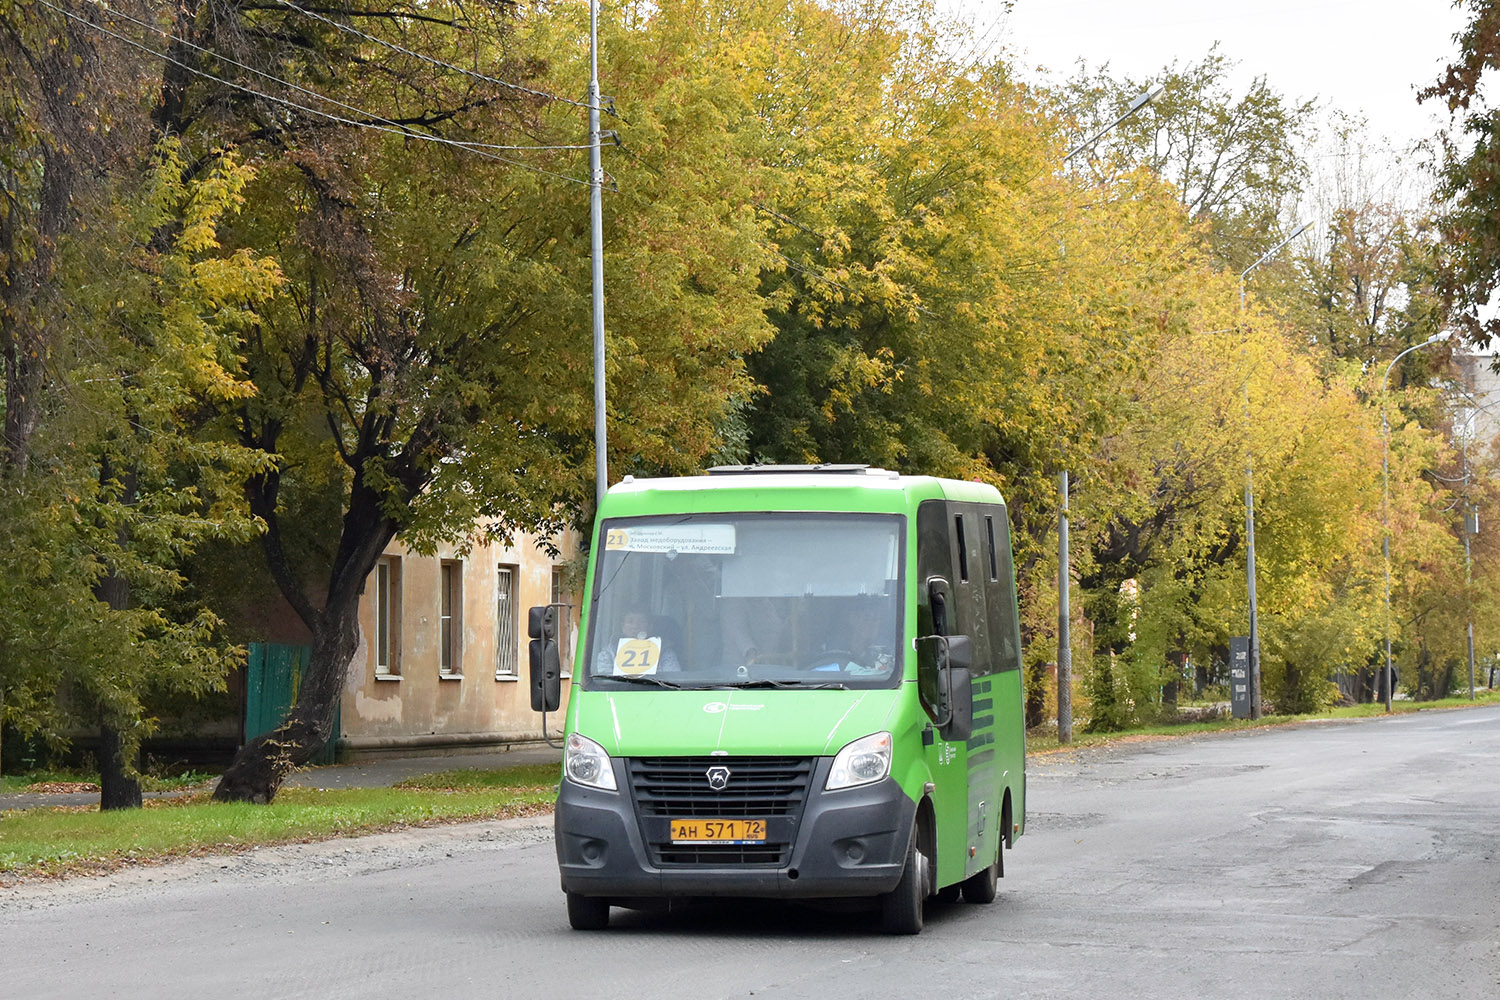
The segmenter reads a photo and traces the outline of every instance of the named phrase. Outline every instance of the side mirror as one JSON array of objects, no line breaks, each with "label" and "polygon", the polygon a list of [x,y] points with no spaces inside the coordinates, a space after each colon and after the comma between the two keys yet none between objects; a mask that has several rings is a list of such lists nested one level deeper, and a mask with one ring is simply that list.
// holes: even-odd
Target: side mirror
[{"label": "side mirror", "polygon": [[950,585],[945,578],[939,576],[929,577],[926,583],[928,600],[932,619],[933,632],[938,635],[948,635],[950,617],[948,613],[950,590]]},{"label": "side mirror", "polygon": [[924,704],[929,716],[945,740],[965,740],[971,735],[973,723],[973,700],[970,668],[972,660],[972,640],[966,635],[933,635],[918,638],[915,643],[931,642],[935,664],[936,689],[930,705]]},{"label": "side mirror", "polygon": [[528,634],[530,639],[556,639],[556,619],[552,605],[532,606],[528,612]]},{"label": "side mirror", "polygon": [[561,694],[561,669],[559,649],[555,637],[555,617],[551,606],[537,606],[528,610],[528,633],[531,638],[528,648],[531,697],[533,712],[556,712],[560,706]]},{"label": "side mirror", "polygon": [[967,670],[972,667],[972,641],[969,635],[947,635],[946,649],[948,665],[952,668],[959,668]]},{"label": "side mirror", "polygon": [[950,661],[947,685],[949,716],[947,723],[939,727],[940,733],[944,739],[952,741],[968,740],[973,730],[973,696],[970,670],[965,666],[959,666]]},{"label": "side mirror", "polygon": [[556,712],[560,706],[561,686],[560,658],[556,640],[538,639],[529,642],[529,656],[531,699],[533,711],[544,712]]}]

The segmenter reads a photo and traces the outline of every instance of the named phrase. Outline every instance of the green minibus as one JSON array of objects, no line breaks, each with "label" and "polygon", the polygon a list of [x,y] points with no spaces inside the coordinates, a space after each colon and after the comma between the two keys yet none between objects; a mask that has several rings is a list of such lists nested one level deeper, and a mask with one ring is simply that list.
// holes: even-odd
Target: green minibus
[{"label": "green minibus", "polygon": [[[997,489],[980,483],[903,475],[864,466],[749,466],[716,468],[701,476],[623,481],[607,491],[595,525],[567,712],[563,772],[555,814],[556,848],[570,923],[581,930],[607,927],[611,906],[648,908],[675,900],[727,897],[871,900],[891,933],[919,933],[928,897],[989,903],[1004,869],[1002,852],[1024,831],[1025,778],[1021,651],[1007,509]],[[540,710],[557,710],[561,684],[551,608],[530,612],[533,705]]]}]

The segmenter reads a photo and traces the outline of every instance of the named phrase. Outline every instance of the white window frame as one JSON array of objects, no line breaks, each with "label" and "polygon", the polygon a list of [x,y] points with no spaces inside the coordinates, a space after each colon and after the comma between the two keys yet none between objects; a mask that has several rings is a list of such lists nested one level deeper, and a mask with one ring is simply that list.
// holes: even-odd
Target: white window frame
[{"label": "white window frame", "polygon": [[440,564],[438,604],[439,632],[439,675],[443,678],[455,679],[463,677],[463,563],[459,560],[442,560]]},{"label": "white window frame", "polygon": [[497,680],[516,680],[519,675],[519,624],[517,608],[517,588],[520,572],[519,565],[502,563],[497,566],[496,581],[496,667],[495,676]]},{"label": "white window frame", "polygon": [[376,678],[399,679],[401,675],[401,561],[399,557],[383,556],[378,561],[374,571],[375,581],[374,615],[375,619],[375,640],[372,651]]}]

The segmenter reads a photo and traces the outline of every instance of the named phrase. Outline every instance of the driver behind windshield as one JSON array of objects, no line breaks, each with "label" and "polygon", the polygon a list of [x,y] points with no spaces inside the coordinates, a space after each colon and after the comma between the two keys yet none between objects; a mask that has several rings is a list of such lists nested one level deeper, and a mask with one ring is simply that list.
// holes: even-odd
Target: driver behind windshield
[{"label": "driver behind windshield", "polygon": [[595,655],[594,675],[638,675],[680,671],[681,667],[675,651],[663,643],[662,628],[652,629],[651,618],[644,608],[627,606],[621,613],[614,640],[603,644]]},{"label": "driver behind windshield", "polygon": [[841,670],[852,676],[887,675],[895,664],[894,649],[891,644],[890,624],[883,613],[883,604],[872,600],[861,600],[847,611],[842,627],[832,631],[825,658],[815,666],[815,670]]}]

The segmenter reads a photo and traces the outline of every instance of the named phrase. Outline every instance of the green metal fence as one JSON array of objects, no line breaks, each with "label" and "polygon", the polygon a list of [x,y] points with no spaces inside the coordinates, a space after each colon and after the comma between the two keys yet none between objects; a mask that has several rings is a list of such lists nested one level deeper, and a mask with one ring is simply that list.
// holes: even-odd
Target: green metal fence
[{"label": "green metal fence", "polygon": [[[309,646],[265,643],[251,643],[249,647],[244,728],[246,742],[274,729],[284,721],[296,697],[311,651]],[[341,720],[336,709],[332,738],[310,763],[319,764],[332,764]]]}]

